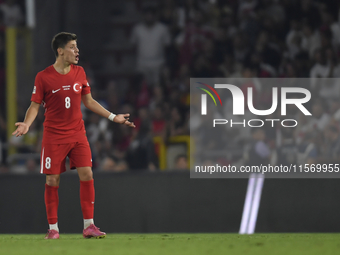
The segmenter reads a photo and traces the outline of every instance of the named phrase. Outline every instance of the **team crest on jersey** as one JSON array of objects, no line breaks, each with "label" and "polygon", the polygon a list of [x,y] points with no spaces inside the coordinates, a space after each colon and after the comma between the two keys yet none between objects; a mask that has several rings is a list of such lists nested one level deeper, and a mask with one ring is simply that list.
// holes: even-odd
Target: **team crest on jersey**
[{"label": "team crest on jersey", "polygon": [[73,89],[76,94],[77,94],[81,93],[82,89],[82,84],[78,82],[77,82],[73,85]]},{"label": "team crest on jersey", "polygon": [[33,92],[31,93],[36,94],[36,86],[34,86],[33,91]]}]

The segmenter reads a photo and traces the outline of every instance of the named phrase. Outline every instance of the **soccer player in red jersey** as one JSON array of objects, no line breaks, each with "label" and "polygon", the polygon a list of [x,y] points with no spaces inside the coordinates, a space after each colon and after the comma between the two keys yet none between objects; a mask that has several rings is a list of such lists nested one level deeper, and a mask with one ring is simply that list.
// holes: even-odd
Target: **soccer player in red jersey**
[{"label": "soccer player in red jersey", "polygon": [[66,171],[65,162],[68,155],[71,169],[77,169],[80,181],[80,199],[84,222],[83,238],[101,238],[107,236],[94,225],[93,217],[95,195],[93,179],[91,153],[85,130],[81,109],[81,101],[90,110],[117,123],[123,124],[131,127],[135,127],[134,123],[128,120],[129,114],[121,114],[115,115],[104,108],[91,96],[91,92],[83,67],[77,66],[79,59],[79,50],[77,46],[77,35],[63,32],[54,36],[52,43],[52,48],[56,56],[55,63],[37,74],[29,108],[26,113],[24,121],[15,123],[17,128],[13,133],[16,137],[26,134],[37,115],[40,105],[43,104],[45,111],[45,117],[41,156],[41,173],[46,174],[45,195],[45,202],[49,229],[44,239],[58,239],[59,235],[57,210],[59,202],[58,191],[60,180],[60,174]]}]

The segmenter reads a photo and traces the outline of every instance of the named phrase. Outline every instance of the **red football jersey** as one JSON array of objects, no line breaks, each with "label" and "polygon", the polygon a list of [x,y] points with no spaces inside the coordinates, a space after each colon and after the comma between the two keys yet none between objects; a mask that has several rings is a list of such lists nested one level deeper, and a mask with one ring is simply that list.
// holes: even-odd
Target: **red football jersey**
[{"label": "red football jersey", "polygon": [[71,69],[70,72],[64,75],[57,72],[53,66],[53,64],[37,74],[31,100],[39,104],[43,103],[45,110],[45,116],[43,138],[43,143],[48,144],[62,144],[76,142],[85,138],[85,129],[81,111],[81,96],[90,93],[90,87],[87,81],[85,71],[81,66],[71,65]]}]

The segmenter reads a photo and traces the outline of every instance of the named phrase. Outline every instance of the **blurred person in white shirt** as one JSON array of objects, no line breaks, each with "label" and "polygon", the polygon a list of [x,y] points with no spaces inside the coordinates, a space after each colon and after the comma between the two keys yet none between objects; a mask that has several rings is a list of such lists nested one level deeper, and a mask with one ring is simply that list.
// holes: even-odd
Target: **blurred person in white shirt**
[{"label": "blurred person in white shirt", "polygon": [[311,87],[312,91],[320,96],[325,99],[335,99],[339,98],[340,94],[340,84],[338,79],[316,79],[319,78],[335,78],[340,77],[340,66],[336,57],[335,51],[331,48],[325,49],[318,49],[315,53],[315,60],[316,62],[312,68],[310,72],[311,82]]},{"label": "blurred person in white shirt", "polygon": [[3,13],[4,23],[5,26],[13,27],[21,25],[24,19],[20,6],[16,3],[16,0],[8,0],[4,3],[0,4],[0,9]]},{"label": "blurred person in white shirt", "polygon": [[321,39],[319,31],[313,28],[314,27],[310,24],[307,23],[303,25],[302,33],[303,31],[302,41],[301,43],[302,49],[308,52],[310,57],[312,58],[315,52],[315,50],[321,46]]},{"label": "blurred person in white shirt", "polygon": [[131,39],[131,43],[136,46],[137,50],[137,70],[144,74],[147,80],[150,84],[155,85],[159,83],[160,71],[165,62],[165,49],[170,43],[170,35],[167,27],[159,22],[157,21],[157,17],[156,8],[150,6],[145,8],[144,9],[144,21],[137,24],[133,29]]}]

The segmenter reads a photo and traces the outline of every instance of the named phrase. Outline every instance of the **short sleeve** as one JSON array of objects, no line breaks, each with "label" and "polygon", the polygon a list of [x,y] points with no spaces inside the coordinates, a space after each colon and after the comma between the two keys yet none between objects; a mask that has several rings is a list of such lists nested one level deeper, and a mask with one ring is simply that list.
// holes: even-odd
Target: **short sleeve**
[{"label": "short sleeve", "polygon": [[82,79],[82,90],[81,94],[84,95],[88,94],[92,91],[91,90],[90,86],[86,77],[86,74],[84,70],[82,70],[83,74]]},{"label": "short sleeve", "polygon": [[35,102],[39,104],[41,104],[44,99],[44,91],[43,84],[41,76],[41,73],[38,73],[35,79],[35,82],[34,87],[32,92],[31,101]]}]

